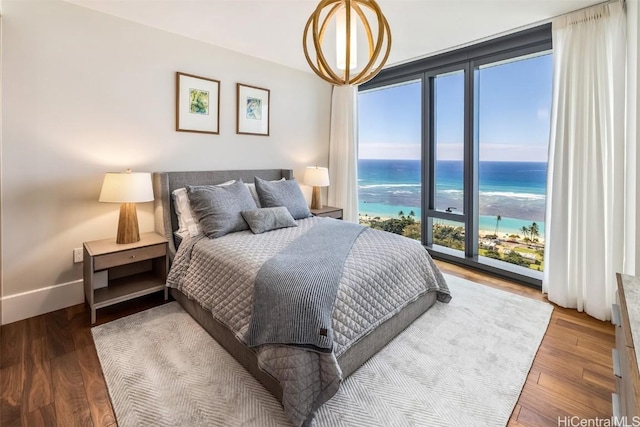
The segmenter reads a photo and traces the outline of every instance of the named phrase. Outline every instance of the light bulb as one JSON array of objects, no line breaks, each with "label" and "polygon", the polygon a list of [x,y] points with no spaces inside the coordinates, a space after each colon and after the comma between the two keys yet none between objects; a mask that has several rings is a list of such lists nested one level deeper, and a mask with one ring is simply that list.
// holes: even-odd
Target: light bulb
[{"label": "light bulb", "polygon": [[[337,68],[341,70],[346,70],[346,47],[347,31],[346,6],[342,6],[336,13],[336,52]],[[350,20],[350,54],[349,69],[352,70],[357,67],[357,34],[356,13],[351,7]]]}]

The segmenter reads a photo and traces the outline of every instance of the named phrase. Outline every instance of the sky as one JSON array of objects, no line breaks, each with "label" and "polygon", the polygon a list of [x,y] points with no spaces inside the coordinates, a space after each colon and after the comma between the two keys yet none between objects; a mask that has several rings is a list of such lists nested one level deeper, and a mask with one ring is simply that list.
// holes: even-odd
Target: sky
[{"label": "sky", "polygon": [[[547,161],[552,83],[552,55],[548,54],[482,68],[476,71],[478,134],[480,161]],[[358,98],[359,130],[359,158],[378,159],[420,159],[421,115],[421,81],[415,81],[408,84],[360,93]],[[436,77],[435,81],[436,127],[436,141],[438,160],[462,160],[464,75],[459,72]]]}]

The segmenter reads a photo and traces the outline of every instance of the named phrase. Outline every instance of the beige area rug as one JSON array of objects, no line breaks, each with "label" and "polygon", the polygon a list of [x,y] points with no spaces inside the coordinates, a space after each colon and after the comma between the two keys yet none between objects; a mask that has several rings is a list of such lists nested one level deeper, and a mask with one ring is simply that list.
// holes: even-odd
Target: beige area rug
[{"label": "beige area rug", "polygon": [[[454,299],[448,304],[437,303],[344,382],[339,392],[318,411],[313,425],[319,427],[350,426],[504,426],[510,417],[548,324],[553,309],[551,305],[494,289],[451,276],[446,276]],[[94,339],[119,426],[290,426],[278,402],[183,310],[176,301],[93,328]]]}]

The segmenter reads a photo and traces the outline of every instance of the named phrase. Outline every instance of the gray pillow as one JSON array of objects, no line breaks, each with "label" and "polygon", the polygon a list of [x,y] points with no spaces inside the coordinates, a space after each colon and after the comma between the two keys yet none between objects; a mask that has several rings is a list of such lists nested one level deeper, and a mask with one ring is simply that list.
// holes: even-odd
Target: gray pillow
[{"label": "gray pillow", "polygon": [[287,208],[294,219],[306,218],[311,216],[307,203],[295,179],[273,182],[268,181],[255,177],[255,184],[259,199],[262,207],[274,207],[283,206]]},{"label": "gray pillow", "polygon": [[[256,190],[255,183],[245,183],[251,194],[259,209],[261,207],[258,195]],[[284,177],[279,180],[272,180],[269,182],[273,182],[284,181],[285,179]]]},{"label": "gray pillow", "polygon": [[249,191],[240,179],[231,185],[223,186],[204,185],[200,186],[187,186],[187,192],[191,208],[197,217],[203,232],[207,237],[217,238],[232,232],[245,230],[249,228],[241,214],[243,210],[253,210],[257,207]]},{"label": "gray pillow", "polygon": [[297,225],[295,221],[289,212],[286,207],[273,207],[269,208],[262,208],[254,210],[242,211],[241,213],[253,233],[258,234],[273,230],[290,227],[296,227]]}]

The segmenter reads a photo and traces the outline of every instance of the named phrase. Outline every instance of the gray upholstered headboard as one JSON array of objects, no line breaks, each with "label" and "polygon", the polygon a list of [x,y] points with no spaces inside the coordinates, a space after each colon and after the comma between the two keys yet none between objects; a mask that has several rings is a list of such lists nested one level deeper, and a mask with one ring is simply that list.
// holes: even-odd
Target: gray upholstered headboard
[{"label": "gray upholstered headboard", "polygon": [[264,170],[238,170],[216,171],[190,171],[168,172],[154,172],[153,177],[155,231],[166,237],[169,242],[170,259],[173,260],[176,251],[176,247],[173,232],[178,229],[177,218],[172,201],[171,195],[174,190],[189,185],[216,185],[234,179],[249,183],[254,182],[254,176],[269,180],[293,179],[293,171],[289,169],[266,169]]}]

